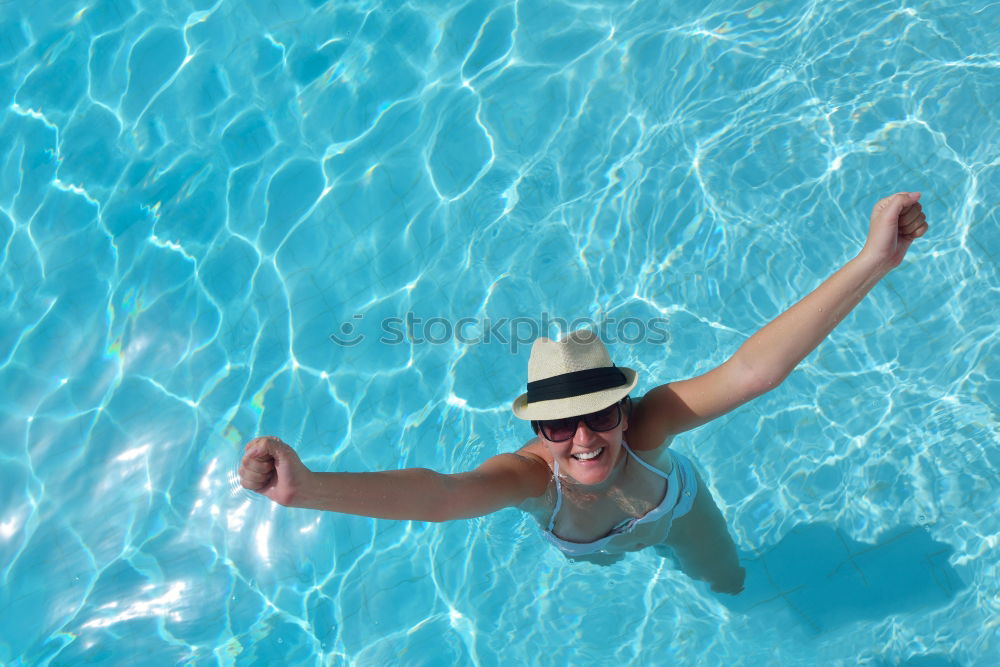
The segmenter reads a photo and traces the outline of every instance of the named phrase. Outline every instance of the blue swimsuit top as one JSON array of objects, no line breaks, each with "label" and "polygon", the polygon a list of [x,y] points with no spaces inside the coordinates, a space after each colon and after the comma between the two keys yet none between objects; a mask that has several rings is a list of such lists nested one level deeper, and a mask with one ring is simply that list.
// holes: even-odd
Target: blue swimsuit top
[{"label": "blue swimsuit top", "polygon": [[663,498],[657,506],[641,517],[632,517],[625,520],[610,531],[607,535],[592,542],[583,543],[567,541],[554,534],[553,527],[562,503],[562,495],[559,474],[558,462],[555,462],[554,475],[557,496],[555,506],[543,536],[568,556],[577,556],[586,555],[602,551],[611,540],[619,535],[630,532],[638,525],[654,522],[673,511],[672,520],[686,514],[693,504],[695,487],[691,484],[694,480],[693,467],[687,458],[675,452],[670,452],[674,463],[672,471],[669,475],[652,466],[634,453],[624,441],[622,443],[629,456],[657,475],[666,479],[667,483]]}]

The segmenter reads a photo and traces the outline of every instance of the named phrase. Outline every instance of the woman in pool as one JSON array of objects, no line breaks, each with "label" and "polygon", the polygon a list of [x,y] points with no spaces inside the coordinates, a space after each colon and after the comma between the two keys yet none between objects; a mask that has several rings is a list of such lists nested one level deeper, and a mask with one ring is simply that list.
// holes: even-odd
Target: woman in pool
[{"label": "woman in pool", "polygon": [[275,437],[258,437],[248,442],[239,472],[242,485],[283,505],[390,519],[436,521],[473,518],[513,505],[533,515],[543,527],[545,537],[570,558],[606,564],[621,558],[623,553],[650,546],[672,553],[686,574],[709,582],[714,591],[736,594],[743,589],[744,572],[720,510],[688,458],[668,448],[673,435],[707,423],[777,386],[904,256],[912,241],[928,230],[917,193],[899,193],[881,200],[873,209],[867,241],[859,254],[810,294],[746,341],[728,361],[699,377],[658,386],[633,403],[628,396],[639,380],[634,370],[614,366],[603,344],[589,331],[576,331],[557,342],[542,338],[533,345],[529,362],[527,391],[513,402],[514,416],[530,422],[537,436],[516,452],[494,456],[472,471],[445,475],[424,468],[364,473],[314,473],[307,469],[291,447]]}]

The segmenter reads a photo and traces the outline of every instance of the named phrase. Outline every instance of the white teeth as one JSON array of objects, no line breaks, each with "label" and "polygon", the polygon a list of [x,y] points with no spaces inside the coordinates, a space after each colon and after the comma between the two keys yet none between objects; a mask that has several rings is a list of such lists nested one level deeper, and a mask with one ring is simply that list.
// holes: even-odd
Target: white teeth
[{"label": "white teeth", "polygon": [[599,449],[587,454],[574,454],[573,457],[579,460],[589,460],[594,458],[600,454],[603,450],[603,447]]}]

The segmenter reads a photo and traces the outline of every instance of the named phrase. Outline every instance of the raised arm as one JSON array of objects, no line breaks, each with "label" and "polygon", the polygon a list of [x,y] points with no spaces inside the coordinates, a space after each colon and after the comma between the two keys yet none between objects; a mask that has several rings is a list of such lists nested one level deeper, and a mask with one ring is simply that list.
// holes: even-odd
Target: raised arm
[{"label": "raised arm", "polygon": [[378,518],[437,522],[485,515],[543,493],[549,479],[548,467],[542,461],[516,454],[503,454],[489,459],[474,470],[457,474],[444,474],[421,468],[364,473],[320,473],[310,471],[301,461],[293,449],[275,437],[260,437],[248,442],[239,472],[242,485],[284,506],[324,510]]},{"label": "raised arm", "polygon": [[843,319],[889,271],[899,265],[913,240],[923,235],[928,227],[919,202],[920,193],[897,193],[878,202],[872,212],[868,238],[861,252],[816,289],[747,340],[732,357],[720,366],[698,377],[657,387],[647,394],[637,406],[636,425],[639,430],[631,439],[641,439],[647,448],[655,447],[668,435],[693,428],[722,415],[779,385],[791,372]]}]

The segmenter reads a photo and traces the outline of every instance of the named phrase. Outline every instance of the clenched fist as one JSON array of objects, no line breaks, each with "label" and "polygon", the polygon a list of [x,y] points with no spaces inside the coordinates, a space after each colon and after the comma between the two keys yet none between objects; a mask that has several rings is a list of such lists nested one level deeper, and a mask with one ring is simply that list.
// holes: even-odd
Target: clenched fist
[{"label": "clenched fist", "polygon": [[293,506],[297,495],[311,472],[303,463],[291,447],[279,439],[271,436],[253,438],[246,446],[239,470],[240,483],[243,487],[261,494],[284,506]]},{"label": "clenched fist", "polygon": [[890,270],[899,265],[913,240],[924,235],[928,228],[926,217],[919,202],[920,192],[900,192],[880,200],[873,209],[871,217],[869,235],[861,254],[870,256]]}]

